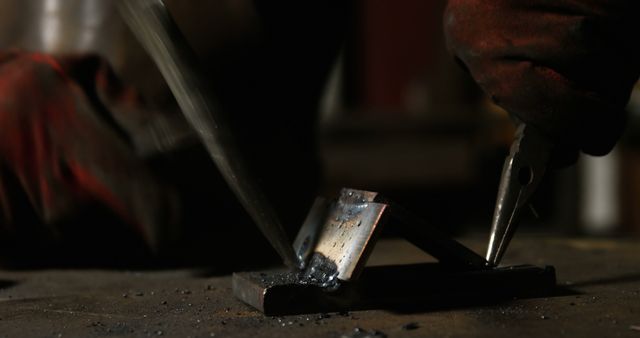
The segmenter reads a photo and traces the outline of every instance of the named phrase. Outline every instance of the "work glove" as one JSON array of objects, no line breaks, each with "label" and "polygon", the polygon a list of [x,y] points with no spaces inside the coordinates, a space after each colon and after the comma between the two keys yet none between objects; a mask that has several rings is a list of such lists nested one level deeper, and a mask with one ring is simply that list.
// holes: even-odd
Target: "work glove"
[{"label": "work glove", "polygon": [[634,0],[449,0],[444,19],[447,46],[490,98],[520,121],[536,126],[557,143],[554,159],[559,164],[575,162],[580,151],[594,155],[605,155],[612,149],[622,133],[626,121],[625,107],[632,89],[640,73],[639,35],[640,31],[640,1]]},{"label": "work glove", "polygon": [[[0,54],[0,238],[5,246],[23,247],[11,238],[17,233],[33,239],[44,237],[64,241],[58,236],[65,233],[65,221],[93,206],[99,205],[111,212],[150,248],[157,248],[173,222],[177,211],[177,202],[170,189],[159,182],[136,153],[126,128],[146,120],[144,110],[140,110],[140,100],[133,90],[120,84],[105,61],[95,56],[55,57],[43,54],[11,52]],[[81,226],[86,233],[91,234],[91,228],[101,221],[88,218]],[[93,237],[82,239],[90,245],[103,240],[96,228]],[[122,243],[114,242],[109,244],[115,252]],[[36,231],[25,234],[24,228],[29,226]],[[122,119],[129,120],[128,125],[118,122]],[[45,230],[38,228],[34,223],[41,224]],[[86,253],[78,252],[78,257]]]}]

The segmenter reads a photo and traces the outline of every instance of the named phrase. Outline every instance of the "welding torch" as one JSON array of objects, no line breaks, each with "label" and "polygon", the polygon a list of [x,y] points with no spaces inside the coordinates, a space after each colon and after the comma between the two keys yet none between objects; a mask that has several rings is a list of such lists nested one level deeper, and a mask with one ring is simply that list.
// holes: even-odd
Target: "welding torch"
[{"label": "welding torch", "polygon": [[225,180],[242,205],[289,268],[301,268],[302,263],[295,254],[277,214],[258,185],[240,153],[225,121],[224,113],[219,105],[209,92],[204,90],[204,85],[195,65],[195,54],[173,20],[162,0],[118,0],[118,8],[124,20],[151,57],[165,79],[183,114],[200,139]]}]

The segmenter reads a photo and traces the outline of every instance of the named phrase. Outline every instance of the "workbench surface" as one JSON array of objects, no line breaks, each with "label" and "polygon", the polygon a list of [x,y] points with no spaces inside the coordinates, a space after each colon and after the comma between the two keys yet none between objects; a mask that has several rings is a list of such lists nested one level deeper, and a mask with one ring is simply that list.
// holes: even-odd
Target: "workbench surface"
[{"label": "workbench surface", "polygon": [[[129,337],[154,336],[187,337],[454,337],[464,336],[511,337],[541,337],[560,336],[583,337],[640,337],[640,242],[631,240],[609,240],[538,238],[521,236],[515,239],[504,263],[518,264],[555,265],[560,288],[557,296],[537,299],[517,299],[498,304],[402,313],[380,310],[278,317],[268,318],[233,298],[229,276],[209,276],[198,270],[136,272],[85,270],[58,271],[0,271],[0,337]],[[414,248],[401,241],[389,240],[380,242],[371,260],[373,264],[424,262],[425,257]],[[479,252],[482,248],[482,240],[462,241]]]}]

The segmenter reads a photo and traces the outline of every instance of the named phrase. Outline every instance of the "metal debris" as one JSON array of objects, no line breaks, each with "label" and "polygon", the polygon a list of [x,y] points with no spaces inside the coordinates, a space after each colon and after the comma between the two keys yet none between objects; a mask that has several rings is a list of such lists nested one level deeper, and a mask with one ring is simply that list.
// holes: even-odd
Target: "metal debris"
[{"label": "metal debris", "polygon": [[342,335],[341,338],[386,338],[387,336],[386,334],[380,331],[376,330],[371,330],[371,331],[356,327],[351,333]]},{"label": "metal debris", "polygon": [[416,329],[420,328],[419,324],[415,322],[409,322],[411,323],[407,323],[402,326],[402,329],[408,331],[412,330],[416,330]]}]

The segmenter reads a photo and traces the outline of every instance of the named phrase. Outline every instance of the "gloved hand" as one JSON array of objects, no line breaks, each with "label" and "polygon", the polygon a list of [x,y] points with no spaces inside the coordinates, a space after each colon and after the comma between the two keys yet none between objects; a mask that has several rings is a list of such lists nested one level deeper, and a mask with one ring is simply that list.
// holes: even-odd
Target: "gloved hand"
[{"label": "gloved hand", "polygon": [[[49,55],[11,52],[0,54],[0,168],[0,232],[2,240],[26,226],[33,217],[23,215],[26,209],[34,210],[38,219],[53,237],[59,232],[60,223],[92,204],[99,204],[110,210],[151,246],[157,246],[175,213],[176,202],[170,191],[156,180],[140,158],[136,155],[125,130],[114,118],[114,111],[127,116],[129,121],[140,120],[139,102],[131,89],[120,84],[102,59],[92,56],[55,58]],[[23,205],[14,196],[26,196],[31,207]],[[89,220],[81,228],[88,229],[101,220]],[[102,240],[99,238],[85,238],[87,242]],[[116,251],[119,244],[111,243]]]},{"label": "gloved hand", "polygon": [[634,0],[449,0],[444,19],[445,31],[448,46],[458,59],[468,70],[480,86],[492,100],[520,120],[540,128],[557,142],[556,161],[574,162],[579,151],[594,155],[604,155],[612,149],[622,133],[626,117],[624,109],[632,88],[640,73],[640,1]]}]

